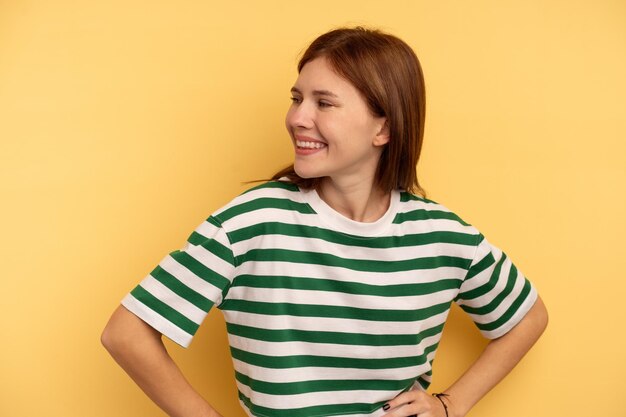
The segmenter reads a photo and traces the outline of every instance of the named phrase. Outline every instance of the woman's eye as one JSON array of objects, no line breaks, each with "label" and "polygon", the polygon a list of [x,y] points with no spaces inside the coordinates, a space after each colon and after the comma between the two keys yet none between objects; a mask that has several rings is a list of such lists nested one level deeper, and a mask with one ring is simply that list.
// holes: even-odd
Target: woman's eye
[{"label": "woman's eye", "polygon": [[297,97],[291,97],[290,100],[294,103],[300,103],[301,101],[301,99]]},{"label": "woman's eye", "polygon": [[321,107],[331,107],[332,105],[333,104],[323,101],[319,101],[318,104]]}]

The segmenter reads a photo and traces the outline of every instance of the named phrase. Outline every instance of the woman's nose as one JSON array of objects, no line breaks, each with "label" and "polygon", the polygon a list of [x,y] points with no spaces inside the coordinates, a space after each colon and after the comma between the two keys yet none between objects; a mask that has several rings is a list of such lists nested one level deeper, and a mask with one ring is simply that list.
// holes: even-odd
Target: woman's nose
[{"label": "woman's nose", "polygon": [[308,105],[303,102],[299,103],[294,103],[290,108],[287,114],[286,120],[288,125],[292,127],[309,128],[313,127],[314,121],[314,114],[312,110]]}]

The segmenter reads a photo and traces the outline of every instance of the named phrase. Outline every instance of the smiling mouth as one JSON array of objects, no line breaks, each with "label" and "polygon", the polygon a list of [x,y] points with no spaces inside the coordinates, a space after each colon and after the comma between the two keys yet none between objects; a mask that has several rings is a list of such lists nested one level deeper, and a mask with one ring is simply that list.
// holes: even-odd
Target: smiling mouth
[{"label": "smiling mouth", "polygon": [[327,146],[325,143],[315,141],[303,141],[297,140],[295,145],[299,148],[304,149],[320,149]]}]

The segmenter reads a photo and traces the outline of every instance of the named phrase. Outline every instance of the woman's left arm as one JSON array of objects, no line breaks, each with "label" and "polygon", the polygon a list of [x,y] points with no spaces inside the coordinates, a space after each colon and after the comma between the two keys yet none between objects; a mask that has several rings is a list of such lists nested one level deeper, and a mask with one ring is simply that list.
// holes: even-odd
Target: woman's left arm
[{"label": "woman's left arm", "polygon": [[[461,377],[444,392],[448,396],[440,398],[446,403],[449,417],[464,417],[474,405],[507,375],[530,349],[542,334],[548,324],[548,313],[542,300],[539,296],[536,302],[521,321],[505,335],[491,341],[486,347],[479,357]],[[421,417],[444,417],[446,413],[439,399],[430,396],[421,391],[408,391],[395,398],[386,405],[385,409],[394,409],[388,413],[384,417],[403,417],[417,414]]]}]

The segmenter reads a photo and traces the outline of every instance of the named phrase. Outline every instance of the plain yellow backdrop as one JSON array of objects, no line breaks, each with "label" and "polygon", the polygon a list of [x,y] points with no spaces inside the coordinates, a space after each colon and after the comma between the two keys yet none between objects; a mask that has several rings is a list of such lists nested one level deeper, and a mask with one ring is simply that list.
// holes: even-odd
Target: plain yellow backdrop
[{"label": "plain yellow backdrop", "polygon": [[[99,335],[119,300],[169,252],[181,247],[190,232],[211,213],[247,187],[243,182],[268,176],[291,161],[292,153],[283,125],[299,52],[316,36],[336,26],[360,24],[382,28],[406,40],[415,49],[423,65],[427,87],[427,116],[425,142],[418,172],[429,197],[451,208],[505,251],[538,288],[550,311],[549,329],[517,369],[470,413],[473,417],[626,416],[622,397],[626,347],[624,332],[626,168],[626,3],[620,0],[440,1],[189,1],[173,2],[140,0],[96,2],[11,0],[0,2],[0,310],[0,416],[61,416],[163,416],[113,361],[100,345]],[[241,417],[221,312],[212,311],[188,351],[167,341],[168,348],[199,391],[227,417]],[[455,306],[435,362],[433,390],[445,389],[478,354],[485,344],[469,320]]]}]

